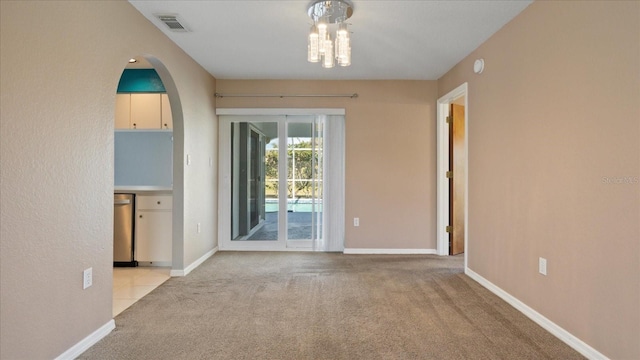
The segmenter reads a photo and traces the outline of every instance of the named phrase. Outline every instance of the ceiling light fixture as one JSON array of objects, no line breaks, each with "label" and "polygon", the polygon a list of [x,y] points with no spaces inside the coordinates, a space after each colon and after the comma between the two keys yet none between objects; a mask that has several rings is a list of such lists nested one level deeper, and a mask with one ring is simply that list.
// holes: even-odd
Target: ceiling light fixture
[{"label": "ceiling light fixture", "polygon": [[[309,8],[308,15],[314,22],[311,28],[308,39],[308,61],[314,63],[321,62],[323,68],[330,68],[334,67],[336,62],[341,66],[349,66],[351,63],[351,49],[349,32],[345,21],[351,17],[353,13],[353,7],[351,3],[345,0],[332,0],[330,1],[315,1]],[[335,48],[328,28],[332,24],[337,24],[337,28],[335,36]]]}]

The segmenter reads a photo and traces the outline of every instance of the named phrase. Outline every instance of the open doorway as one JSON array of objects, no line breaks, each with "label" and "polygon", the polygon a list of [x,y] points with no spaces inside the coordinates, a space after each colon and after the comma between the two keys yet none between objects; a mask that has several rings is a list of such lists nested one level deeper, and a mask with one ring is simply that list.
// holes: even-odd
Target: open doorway
[{"label": "open doorway", "polygon": [[466,269],[468,254],[468,170],[468,97],[467,84],[465,83],[438,100],[437,140],[438,144],[437,181],[438,194],[437,199],[437,251],[439,255],[456,255],[464,252],[465,264]]},{"label": "open doorway", "polygon": [[449,255],[459,255],[465,251],[465,219],[466,215],[464,206],[465,202],[466,162],[466,150],[465,140],[466,136],[465,127],[465,114],[466,110],[465,105],[466,95],[456,99],[450,105],[450,110],[447,118],[447,122],[449,129],[449,169],[446,175],[449,180],[449,224],[447,230],[449,237]]},{"label": "open doorway", "polygon": [[181,253],[182,244],[179,236],[173,235],[182,229],[182,201],[173,201],[182,197],[182,166],[175,166],[177,156],[181,160],[183,138],[181,108],[176,87],[166,68],[158,59],[148,56],[132,57],[123,70],[117,89],[114,125],[114,235],[113,312],[115,316],[168,279],[171,275],[173,268],[182,268]]}]

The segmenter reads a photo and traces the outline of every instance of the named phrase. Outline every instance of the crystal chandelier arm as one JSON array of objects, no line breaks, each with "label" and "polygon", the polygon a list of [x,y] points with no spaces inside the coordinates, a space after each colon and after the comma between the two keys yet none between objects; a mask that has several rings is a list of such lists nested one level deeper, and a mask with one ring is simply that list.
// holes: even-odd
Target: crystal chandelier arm
[{"label": "crystal chandelier arm", "polygon": [[310,30],[308,41],[308,62],[320,62],[319,41],[319,36],[317,26],[313,25]]}]

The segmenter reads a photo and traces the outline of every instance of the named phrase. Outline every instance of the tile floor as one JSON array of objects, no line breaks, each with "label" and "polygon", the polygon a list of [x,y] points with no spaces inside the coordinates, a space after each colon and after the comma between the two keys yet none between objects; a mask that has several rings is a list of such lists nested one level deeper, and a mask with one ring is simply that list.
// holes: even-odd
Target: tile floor
[{"label": "tile floor", "polygon": [[170,267],[137,267],[133,268],[125,267],[115,267],[113,270],[113,316],[115,317],[134,303],[170,278]]}]

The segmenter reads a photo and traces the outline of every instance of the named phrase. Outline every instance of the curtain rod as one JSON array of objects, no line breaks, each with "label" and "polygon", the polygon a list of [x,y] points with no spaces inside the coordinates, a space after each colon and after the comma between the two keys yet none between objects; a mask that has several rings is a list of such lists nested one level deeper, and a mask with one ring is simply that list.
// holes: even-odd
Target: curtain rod
[{"label": "curtain rod", "polygon": [[342,97],[355,98],[359,97],[357,93],[349,94],[308,94],[310,95],[304,94],[288,94],[290,95],[284,94],[231,94],[215,93],[215,98],[234,97],[276,97],[280,98],[291,97]]}]

